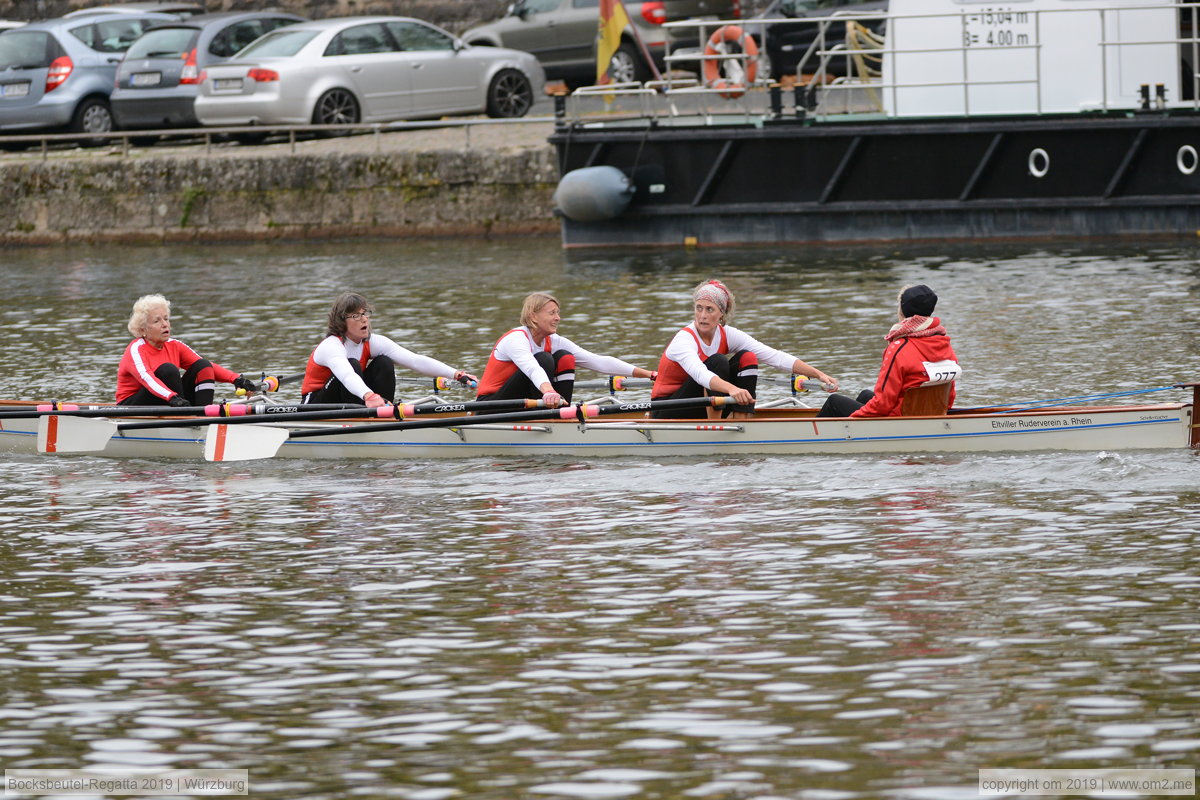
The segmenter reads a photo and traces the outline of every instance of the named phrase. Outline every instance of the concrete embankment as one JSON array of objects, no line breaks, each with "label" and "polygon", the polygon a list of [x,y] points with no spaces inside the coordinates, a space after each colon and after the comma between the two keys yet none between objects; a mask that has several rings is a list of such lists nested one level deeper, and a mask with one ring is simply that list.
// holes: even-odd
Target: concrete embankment
[{"label": "concrete embankment", "polygon": [[237,145],[77,150],[64,155],[28,153],[0,158],[0,243],[8,245],[98,241],[177,241],[354,236],[422,236],[548,233],[558,229],[550,203],[557,177],[553,150],[546,142],[550,123],[531,123],[464,130],[440,129],[349,137],[251,147]]}]

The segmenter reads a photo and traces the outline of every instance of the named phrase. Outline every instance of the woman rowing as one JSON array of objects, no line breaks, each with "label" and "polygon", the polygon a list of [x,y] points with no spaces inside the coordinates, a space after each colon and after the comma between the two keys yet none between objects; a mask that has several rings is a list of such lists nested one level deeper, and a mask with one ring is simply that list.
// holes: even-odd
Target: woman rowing
[{"label": "woman rowing", "polygon": [[308,360],[302,386],[303,403],[328,403],[363,404],[371,408],[395,402],[395,365],[402,366],[427,376],[450,378],[459,381],[476,381],[475,376],[463,370],[454,368],[438,360],[412,352],[385,336],[370,331],[373,307],[362,294],[348,292],[340,295],[333,301],[328,317],[326,336],[316,347]]},{"label": "woman rowing", "polygon": [[[700,397],[706,395],[725,395],[731,397],[736,405],[726,406],[722,415],[751,413],[755,399],[759,362],[821,381],[829,391],[837,391],[838,381],[794,356],[772,348],[727,323],[734,313],[735,297],[721,281],[711,280],[697,286],[693,292],[694,320],[674,335],[662,355],[652,393],[652,400]],[[695,412],[658,411],[651,415],[657,417],[704,418],[705,409],[697,408]]]},{"label": "woman rowing", "polygon": [[576,366],[611,375],[654,378],[655,373],[610,356],[596,355],[557,333],[561,317],[560,305],[553,295],[546,292],[535,292],[525,298],[520,316],[521,325],[505,333],[494,345],[477,392],[477,400],[540,399],[550,408],[558,407],[571,402]]},{"label": "woman rowing", "polygon": [[901,416],[904,395],[914,388],[949,383],[947,408],[953,405],[955,395],[954,380],[961,371],[947,333],[939,318],[932,316],[938,297],[927,285],[905,286],[898,295],[897,321],[884,337],[887,342],[874,391],[865,390],[855,399],[831,393],[816,416],[825,417],[874,417]]},{"label": "woman rowing", "polygon": [[257,390],[255,382],[201,356],[185,343],[171,337],[170,303],[161,293],[141,297],[135,302],[127,328],[136,337],[126,348],[118,368],[116,399],[118,404],[140,406],[166,405],[174,407],[203,406],[213,402],[216,382],[229,383],[248,392]]}]

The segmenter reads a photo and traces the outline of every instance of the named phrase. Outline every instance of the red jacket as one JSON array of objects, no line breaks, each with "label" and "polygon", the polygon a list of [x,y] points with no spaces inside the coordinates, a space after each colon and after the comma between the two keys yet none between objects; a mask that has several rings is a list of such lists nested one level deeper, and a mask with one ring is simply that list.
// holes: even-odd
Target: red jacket
[{"label": "red jacket", "polygon": [[[192,348],[177,339],[168,339],[161,348],[156,348],[143,338],[137,338],[128,345],[119,364],[117,381],[116,398],[118,402],[134,394],[142,387],[164,400],[176,395],[174,391],[160,382],[154,374],[155,370],[164,363],[170,363],[185,371],[201,358]],[[215,381],[230,383],[236,379],[238,374],[211,361]]]},{"label": "red jacket", "polygon": [[[889,342],[884,351],[881,368],[874,389],[875,395],[866,405],[852,413],[851,417],[875,417],[900,416],[902,396],[908,389],[920,386],[929,380],[924,363],[946,360],[957,361],[948,335],[936,335],[927,337],[899,338]],[[955,393],[953,381],[950,388],[949,405],[953,406]],[[935,318],[934,325],[940,324]]]}]

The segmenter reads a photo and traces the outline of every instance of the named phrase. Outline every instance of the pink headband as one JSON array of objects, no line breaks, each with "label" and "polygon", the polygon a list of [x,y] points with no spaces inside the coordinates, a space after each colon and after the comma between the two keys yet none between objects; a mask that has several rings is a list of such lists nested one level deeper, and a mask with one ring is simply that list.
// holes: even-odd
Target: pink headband
[{"label": "pink headband", "polygon": [[726,313],[728,310],[730,296],[726,287],[719,281],[715,280],[711,280],[697,289],[694,294],[693,300],[696,301],[703,299],[709,300],[719,307],[722,313]]}]

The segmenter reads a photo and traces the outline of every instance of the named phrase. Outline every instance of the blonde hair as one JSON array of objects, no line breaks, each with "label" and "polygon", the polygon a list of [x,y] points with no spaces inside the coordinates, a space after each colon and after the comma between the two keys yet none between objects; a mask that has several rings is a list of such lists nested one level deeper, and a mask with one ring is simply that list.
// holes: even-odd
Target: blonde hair
[{"label": "blonde hair", "polygon": [[527,327],[532,327],[532,321],[533,315],[539,312],[547,305],[552,302],[560,306],[561,305],[553,295],[548,292],[534,292],[527,296],[524,301],[521,313],[520,320],[521,324]]},{"label": "blonde hair", "polygon": [[132,335],[139,337],[144,334],[144,330],[149,321],[150,314],[154,309],[162,308],[170,313],[170,303],[162,294],[152,294],[142,296],[134,303],[131,316],[126,327]]}]

